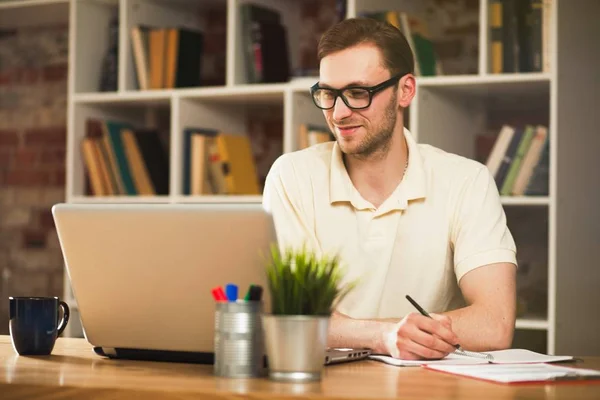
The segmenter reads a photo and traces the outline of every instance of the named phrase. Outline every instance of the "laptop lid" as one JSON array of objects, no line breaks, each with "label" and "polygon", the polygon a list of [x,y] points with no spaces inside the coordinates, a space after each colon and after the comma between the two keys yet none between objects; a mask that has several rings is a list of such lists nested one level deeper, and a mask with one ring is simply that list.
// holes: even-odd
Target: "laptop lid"
[{"label": "laptop lid", "polygon": [[[210,292],[213,287],[230,283],[238,284],[241,298],[250,284],[260,284],[266,289],[263,257],[268,257],[271,245],[276,239],[272,217],[258,204],[56,204],[52,211],[69,278],[80,315],[85,337],[94,346],[104,348],[142,349],[181,352],[213,352],[214,330],[214,300]],[[264,290],[265,311],[269,311],[268,290]]]}]

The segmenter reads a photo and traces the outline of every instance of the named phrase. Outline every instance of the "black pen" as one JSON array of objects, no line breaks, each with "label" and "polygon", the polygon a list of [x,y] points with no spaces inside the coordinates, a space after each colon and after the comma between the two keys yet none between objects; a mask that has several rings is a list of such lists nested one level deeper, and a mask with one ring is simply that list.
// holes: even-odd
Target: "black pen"
[{"label": "black pen", "polygon": [[[427,311],[426,311],[414,300],[408,295],[406,295],[407,300],[423,315],[429,318],[432,318]],[[460,350],[460,346],[461,345],[458,344],[454,345],[455,348]]]}]

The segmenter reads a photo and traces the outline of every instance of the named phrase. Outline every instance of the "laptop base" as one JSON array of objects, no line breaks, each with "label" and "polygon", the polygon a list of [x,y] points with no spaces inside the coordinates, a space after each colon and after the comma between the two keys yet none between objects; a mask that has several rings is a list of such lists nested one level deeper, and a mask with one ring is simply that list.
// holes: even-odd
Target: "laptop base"
[{"label": "laptop base", "polygon": [[97,355],[113,359],[122,359],[143,361],[171,362],[201,364],[210,365],[214,364],[214,352],[194,352],[172,351],[138,349],[122,348],[110,348],[94,347],[94,351]]}]

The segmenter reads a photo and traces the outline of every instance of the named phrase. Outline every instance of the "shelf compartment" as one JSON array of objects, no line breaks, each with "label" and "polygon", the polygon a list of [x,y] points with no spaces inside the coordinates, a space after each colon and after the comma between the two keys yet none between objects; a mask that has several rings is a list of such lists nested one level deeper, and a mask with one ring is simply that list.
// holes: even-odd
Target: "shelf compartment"
[{"label": "shelf compartment", "polygon": [[[520,77],[472,77],[423,80],[418,86],[415,101],[418,105],[411,114],[411,123],[418,136],[419,142],[431,144],[446,151],[484,162],[477,147],[478,136],[486,136],[488,144],[492,144],[504,124],[522,127],[527,124],[549,126],[550,98],[550,82],[545,74],[528,80]],[[418,110],[428,110],[423,113]]]},{"label": "shelf compartment", "polygon": [[[184,29],[201,33],[201,42],[195,43],[200,52],[199,68],[197,72],[200,79],[200,84],[194,87],[225,85],[226,81],[225,71],[226,67],[227,2],[223,0],[219,1],[163,1],[122,0],[122,24],[120,32],[120,60],[120,74],[121,88],[127,91],[140,89],[138,82],[135,54],[132,38],[132,29],[138,27],[147,32],[144,35],[147,60],[147,69],[149,81],[151,76],[152,60],[149,49],[149,38],[148,30],[160,28],[175,28]],[[186,38],[184,47],[194,46],[191,42],[191,38]],[[186,77],[193,72],[185,70]],[[166,55],[160,61],[169,60]]]},{"label": "shelf compartment", "polygon": [[[299,34],[301,27],[301,9],[303,1],[299,0],[293,1],[267,0],[233,0],[229,4],[233,5],[229,12],[229,34],[228,47],[230,51],[228,59],[228,84],[234,85],[259,83],[264,81],[255,82],[252,77],[255,70],[252,66],[256,54],[253,49],[256,38],[262,37],[260,32],[255,35],[244,29],[244,12],[242,8],[249,4],[268,8],[278,13],[280,21],[285,30],[285,49],[287,54],[279,53],[283,57],[287,57],[287,63],[290,75],[299,67]],[[272,40],[268,46],[278,46],[281,51],[281,43]],[[285,63],[280,61],[282,69]]]},{"label": "shelf compartment", "polygon": [[70,41],[74,45],[73,52],[74,65],[71,66],[74,73],[74,93],[109,91],[101,89],[103,69],[108,68],[110,72],[106,74],[113,82],[113,92],[118,88],[118,54],[116,47],[112,48],[110,67],[105,66],[111,47],[111,41],[118,46],[119,30],[118,25],[114,25],[119,17],[119,4],[118,0],[95,1],[91,0],[81,0],[72,3],[74,10],[71,33],[75,36]]},{"label": "shelf compartment", "polygon": [[526,349],[544,354],[553,354],[548,351],[548,331],[543,329],[516,329],[514,333],[512,348],[522,349]]},{"label": "shelf compartment", "polygon": [[547,321],[548,309],[549,277],[548,273],[550,248],[549,241],[549,226],[550,214],[546,207],[505,207],[506,218],[508,227],[514,239],[517,250],[517,260],[518,266],[516,278],[517,284],[517,318],[525,321]]},{"label": "shelf compartment", "polygon": [[[150,101],[146,103],[121,101],[116,103],[109,103],[75,104],[73,108],[74,115],[73,124],[68,127],[71,139],[68,143],[68,156],[71,167],[67,179],[67,192],[69,198],[82,200],[85,196],[91,201],[109,202],[112,200],[132,202],[141,201],[152,201],[153,196],[158,199],[162,197],[166,198],[168,191],[170,141],[171,105],[169,99],[158,102]],[[124,147],[118,146],[123,153],[123,158],[112,161],[105,142],[99,147],[112,188],[107,191],[109,195],[95,196],[91,190],[90,183],[82,152],[82,140],[86,137],[98,137],[103,138],[106,134],[104,123],[108,121],[128,124],[134,133],[141,155],[153,187],[161,195],[141,194],[135,180],[140,178],[132,169],[129,158]],[[163,149],[167,164],[157,171],[157,167],[163,159],[157,159],[156,142],[152,141],[143,145],[137,131],[141,129],[146,129],[145,133],[153,135]],[[125,193],[132,193],[131,187],[127,190],[128,182],[133,182],[134,189],[133,194],[111,195],[121,190]],[[152,157],[152,164],[150,167],[146,157]],[[119,179],[123,184],[115,184]],[[120,185],[121,189],[114,189]]]},{"label": "shelf compartment", "polygon": [[[436,71],[431,64],[423,64],[424,76],[432,70],[437,75],[471,75],[479,73],[479,55],[481,51],[479,44],[480,38],[480,2],[474,1],[452,2],[442,2],[434,0],[355,0],[355,12],[357,16],[390,11],[400,11],[406,13],[408,19],[414,21],[410,23],[412,35],[419,30],[415,26],[423,26],[423,37],[429,39],[436,55],[436,64],[441,66],[441,71]],[[420,21],[415,24],[416,19]],[[420,59],[417,54],[416,59]]]},{"label": "shelf compartment", "polygon": [[[254,166],[256,168],[259,191],[261,195],[266,175],[275,159],[283,153],[283,116],[284,92],[278,89],[270,91],[221,91],[221,95],[205,97],[196,93],[178,97],[175,102],[176,117],[172,130],[175,134],[173,144],[172,159],[177,160],[172,177],[173,181],[172,190],[179,198],[188,197],[190,201],[201,201],[200,197],[209,196],[206,198],[221,199],[226,195],[215,196],[209,193],[192,195],[192,176],[191,137],[197,132],[201,133],[241,135],[248,137],[253,154]],[[236,199],[239,195],[230,195]]]}]

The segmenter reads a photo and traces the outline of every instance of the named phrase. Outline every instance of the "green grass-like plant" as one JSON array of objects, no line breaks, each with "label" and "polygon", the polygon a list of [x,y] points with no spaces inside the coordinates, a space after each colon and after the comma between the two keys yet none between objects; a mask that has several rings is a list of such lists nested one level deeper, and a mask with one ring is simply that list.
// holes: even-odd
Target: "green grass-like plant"
[{"label": "green grass-like plant", "polygon": [[319,257],[303,248],[298,250],[286,249],[281,253],[276,245],[271,245],[271,260],[267,263],[266,270],[272,305],[272,315],[303,315],[326,316],[331,315],[335,305],[345,297],[355,286],[355,282],[351,282],[341,286],[343,272],[339,256],[323,256]]}]

